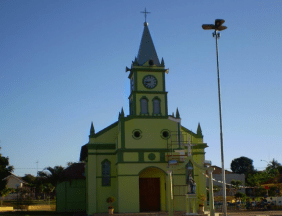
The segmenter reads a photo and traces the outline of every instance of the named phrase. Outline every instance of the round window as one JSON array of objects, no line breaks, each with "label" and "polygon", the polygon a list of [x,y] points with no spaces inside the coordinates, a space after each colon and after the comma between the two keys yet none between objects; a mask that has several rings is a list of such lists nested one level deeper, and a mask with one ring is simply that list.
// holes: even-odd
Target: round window
[{"label": "round window", "polygon": [[132,137],[135,139],[140,139],[142,136],[142,131],[137,129],[132,132]]},{"label": "round window", "polygon": [[167,138],[169,135],[170,134],[166,131],[165,130],[162,134],[164,138]]},{"label": "round window", "polygon": [[135,131],[134,134],[135,137],[138,138],[139,138],[141,134],[140,133],[139,131]]},{"label": "round window", "polygon": [[169,139],[170,137],[170,131],[166,129],[162,130],[160,134],[163,139]]}]

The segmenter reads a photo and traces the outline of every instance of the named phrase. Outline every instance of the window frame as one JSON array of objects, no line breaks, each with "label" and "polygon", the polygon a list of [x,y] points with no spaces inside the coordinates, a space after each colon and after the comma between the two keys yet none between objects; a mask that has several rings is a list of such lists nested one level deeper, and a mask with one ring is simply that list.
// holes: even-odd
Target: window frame
[{"label": "window frame", "polygon": [[[161,101],[159,97],[155,97],[152,99],[153,109],[153,115],[161,115]],[[155,112],[155,105],[154,101],[158,101],[159,111],[159,113],[155,113],[154,110]]]},{"label": "window frame", "polygon": [[[111,186],[111,163],[108,159],[104,159],[101,163],[102,182],[102,186],[106,187],[107,186]],[[105,173],[104,172],[105,167],[104,166],[105,163],[108,163],[109,167],[108,170],[109,168],[109,173],[108,175]],[[107,178],[108,178],[108,183],[103,181]]]},{"label": "window frame", "polygon": [[[149,114],[148,109],[148,98],[144,96],[140,98],[140,114],[145,114],[143,115]],[[142,107],[142,101],[146,101],[146,113],[141,112],[143,111],[142,108]]]}]

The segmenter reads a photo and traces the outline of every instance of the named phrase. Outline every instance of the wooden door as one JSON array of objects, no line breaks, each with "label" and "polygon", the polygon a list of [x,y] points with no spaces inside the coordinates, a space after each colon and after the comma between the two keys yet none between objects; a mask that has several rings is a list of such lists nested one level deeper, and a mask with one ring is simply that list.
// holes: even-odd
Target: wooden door
[{"label": "wooden door", "polygon": [[139,178],[139,192],[140,208],[140,212],[149,212],[160,211],[160,178]]}]

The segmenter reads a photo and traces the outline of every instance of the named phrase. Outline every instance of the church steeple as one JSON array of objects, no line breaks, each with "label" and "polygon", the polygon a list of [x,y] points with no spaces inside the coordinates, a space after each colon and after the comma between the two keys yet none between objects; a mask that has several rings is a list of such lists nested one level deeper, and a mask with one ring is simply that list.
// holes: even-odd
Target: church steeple
[{"label": "church steeple", "polygon": [[[129,98],[129,112],[130,116],[155,117],[161,117],[168,116],[167,103],[167,94],[165,84],[165,73],[168,73],[168,69],[165,69],[165,64],[163,58],[160,64],[160,62],[155,49],[148,27],[148,23],[146,21],[144,24],[144,30],[142,36],[137,58],[133,62],[132,60],[131,68],[126,67],[126,72],[131,71],[128,77],[130,80],[130,88],[131,92]],[[145,14],[149,12],[144,11]]]},{"label": "church steeple", "polygon": [[[142,37],[141,41],[137,58],[137,61],[140,66],[147,62],[148,61],[150,61],[149,63],[151,65],[161,66],[155,49],[148,27],[148,23],[146,21],[144,24],[144,28]],[[149,60],[153,60],[151,61]]]}]

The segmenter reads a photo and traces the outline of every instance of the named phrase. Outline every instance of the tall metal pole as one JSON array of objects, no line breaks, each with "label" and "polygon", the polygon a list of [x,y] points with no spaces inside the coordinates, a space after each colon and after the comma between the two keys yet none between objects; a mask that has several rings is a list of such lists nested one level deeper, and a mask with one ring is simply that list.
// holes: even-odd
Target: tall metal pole
[{"label": "tall metal pole", "polygon": [[220,135],[221,153],[221,159],[222,173],[223,191],[223,210],[224,216],[227,216],[226,199],[226,184],[225,177],[224,158],[224,151],[223,140],[222,123],[221,104],[221,99],[220,84],[219,67],[218,48],[218,39],[220,36],[220,35],[216,29],[215,32],[212,34],[215,36],[216,40],[216,47],[217,65],[217,69],[218,87],[218,91],[219,107],[219,111],[220,129]]}]

